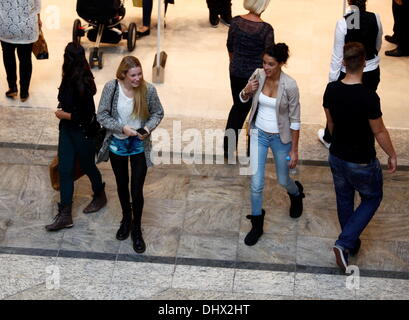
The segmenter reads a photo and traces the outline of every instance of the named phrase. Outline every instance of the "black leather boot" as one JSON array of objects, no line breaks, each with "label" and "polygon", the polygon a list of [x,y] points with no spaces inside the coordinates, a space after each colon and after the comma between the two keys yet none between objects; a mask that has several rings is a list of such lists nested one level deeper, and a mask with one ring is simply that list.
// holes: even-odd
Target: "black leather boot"
[{"label": "black leather boot", "polygon": [[120,223],[120,226],[116,234],[116,239],[120,240],[121,241],[126,240],[129,236],[131,230],[132,224],[132,217],[130,213],[126,214],[123,213],[123,218]]},{"label": "black leather boot", "polygon": [[297,186],[299,190],[299,195],[297,196],[292,195],[288,193],[291,202],[290,209],[290,217],[293,218],[297,218],[301,216],[303,211],[303,204],[302,199],[305,198],[305,194],[303,192],[303,187],[299,181],[294,181]]},{"label": "black leather boot", "polygon": [[58,204],[58,213],[55,217],[53,223],[49,225],[46,225],[45,227],[47,231],[57,231],[64,228],[69,228],[73,226],[72,213],[71,215],[72,205],[66,205],[64,206],[59,203]]},{"label": "black leather boot", "polygon": [[141,226],[135,225],[133,226],[132,227],[131,236],[133,243],[133,247],[134,251],[138,253],[142,253],[145,252],[146,248],[146,246],[144,240],[142,236],[142,233]]},{"label": "black leather boot", "polygon": [[106,204],[107,203],[107,199],[105,191],[105,183],[103,183],[103,187],[101,191],[98,193],[93,195],[93,198],[91,202],[84,208],[83,213],[91,213],[96,212],[103,208]]},{"label": "black leather boot", "polygon": [[246,218],[250,220],[251,220],[252,225],[252,229],[250,231],[246,236],[244,241],[246,245],[251,246],[255,245],[260,237],[263,233],[263,227],[264,221],[265,211],[266,210],[262,209],[262,214],[259,216],[247,215]]}]

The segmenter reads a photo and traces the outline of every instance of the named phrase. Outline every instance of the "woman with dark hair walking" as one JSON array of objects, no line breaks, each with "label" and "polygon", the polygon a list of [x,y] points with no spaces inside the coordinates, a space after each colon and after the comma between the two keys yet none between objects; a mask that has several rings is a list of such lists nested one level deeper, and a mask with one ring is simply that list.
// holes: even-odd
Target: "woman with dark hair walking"
[{"label": "woman with dark hair walking", "polygon": [[[108,130],[98,157],[98,161],[106,161],[110,159],[112,168],[116,179],[117,190],[122,210],[122,219],[116,237],[120,241],[127,239],[130,233],[133,241],[133,247],[136,253],[143,253],[146,247],[142,234],[141,224],[142,214],[144,204],[143,189],[147,168],[153,165],[151,158],[151,143],[150,134],[160,123],[164,115],[162,106],[154,86],[144,80],[141,64],[137,58],[132,56],[126,56],[122,60],[117,70],[116,79],[106,83],[102,93],[97,115],[98,122]],[[129,191],[129,161],[131,169],[131,190]]]},{"label": "woman with dark hair walking", "polygon": [[296,81],[281,70],[286,63],[289,56],[288,46],[282,42],[267,48],[263,56],[263,68],[256,69],[239,96],[243,103],[253,98],[249,121],[250,135],[250,162],[252,171],[251,188],[251,214],[246,217],[251,220],[252,228],[245,238],[244,243],[249,246],[255,245],[262,234],[265,211],[262,207],[263,203],[264,175],[268,149],[272,150],[274,158],[277,179],[279,183],[288,193],[291,203],[289,213],[291,218],[299,218],[303,211],[303,187],[299,181],[293,181],[289,175],[289,170],[296,167],[298,160],[298,145],[300,130],[300,114],[299,91]]},{"label": "woman with dark hair walking", "polygon": [[58,205],[58,213],[52,224],[46,226],[46,231],[55,231],[73,226],[71,210],[74,187],[74,170],[77,156],[83,172],[87,175],[91,182],[94,195],[92,200],[82,212],[87,213],[96,212],[106,205],[107,201],[101,175],[95,164],[95,120],[95,107],[93,97],[96,91],[94,79],[86,58],[84,49],[81,45],[70,42],[65,49],[62,71],[62,80],[59,89],[58,99],[60,103],[59,108],[55,113],[56,117],[60,119],[59,130],[58,157],[59,161],[58,168],[60,180],[60,193],[61,201]]}]

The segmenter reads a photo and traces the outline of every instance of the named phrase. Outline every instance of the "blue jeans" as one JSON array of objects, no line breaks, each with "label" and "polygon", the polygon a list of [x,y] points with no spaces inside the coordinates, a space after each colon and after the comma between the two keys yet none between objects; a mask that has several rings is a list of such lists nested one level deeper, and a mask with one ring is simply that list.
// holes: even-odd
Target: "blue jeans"
[{"label": "blue jeans", "polygon": [[[360,164],[348,162],[340,159],[330,154],[329,161],[333,177],[336,195],[338,216],[342,232],[335,244],[344,249],[354,249],[359,237],[372,218],[381,203],[383,195],[383,180],[382,171],[378,159],[373,160],[370,164]],[[354,211],[354,203],[355,191],[359,192],[361,203]]]},{"label": "blue jeans", "polygon": [[274,158],[277,178],[280,185],[286,189],[288,193],[295,195],[299,194],[298,188],[294,181],[290,178],[289,173],[288,160],[285,159],[290,154],[292,143],[284,144],[282,143],[279,134],[269,134],[256,127],[252,129],[250,140],[250,161],[253,172],[251,183],[251,197],[252,215],[256,216],[261,215],[262,211],[264,182],[264,174],[268,148],[271,148]]}]

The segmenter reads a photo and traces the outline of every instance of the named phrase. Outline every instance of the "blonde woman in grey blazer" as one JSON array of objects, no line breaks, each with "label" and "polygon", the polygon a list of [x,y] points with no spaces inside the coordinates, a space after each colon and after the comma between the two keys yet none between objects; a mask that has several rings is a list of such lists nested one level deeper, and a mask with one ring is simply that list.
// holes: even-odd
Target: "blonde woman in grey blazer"
[{"label": "blonde woman in grey blazer", "polygon": [[[138,59],[132,56],[128,56],[123,58],[117,70],[116,79],[108,82],[103,89],[97,115],[97,120],[107,131],[102,147],[98,155],[97,162],[110,160],[115,175],[117,186],[117,190],[122,210],[123,217],[116,235],[117,240],[126,240],[131,232],[133,247],[137,253],[143,253],[146,248],[141,229],[141,220],[144,202],[143,187],[148,167],[152,166],[151,153],[151,143],[150,134],[160,123],[164,115],[164,111],[154,86],[144,81],[141,64]],[[131,189],[129,193],[129,176],[128,165],[129,161],[131,165]],[[131,193],[132,205],[130,201],[130,193]]]},{"label": "blonde woman in grey blazer", "polygon": [[252,97],[252,106],[249,121],[249,128],[251,128],[250,141],[250,160],[253,173],[251,183],[251,200],[252,214],[246,217],[251,220],[252,228],[245,238],[245,244],[251,246],[256,244],[263,231],[263,226],[265,211],[262,207],[263,202],[264,174],[268,148],[272,150],[275,162],[277,179],[282,187],[286,189],[291,201],[290,214],[291,218],[297,218],[302,215],[303,207],[302,200],[305,196],[303,192],[303,187],[300,182],[291,180],[288,170],[296,167],[298,159],[298,145],[300,126],[300,114],[299,91],[295,80],[281,70],[289,56],[288,46],[282,42],[267,48],[263,56],[263,69],[257,69],[250,78],[247,85],[240,93],[240,98],[244,103]]}]

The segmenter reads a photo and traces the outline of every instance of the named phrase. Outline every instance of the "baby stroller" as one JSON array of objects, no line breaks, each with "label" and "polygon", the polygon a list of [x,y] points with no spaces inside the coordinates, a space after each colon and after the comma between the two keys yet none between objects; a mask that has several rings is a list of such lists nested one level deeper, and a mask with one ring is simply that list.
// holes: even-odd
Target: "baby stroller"
[{"label": "baby stroller", "polygon": [[135,23],[131,23],[127,29],[121,22],[124,19],[126,11],[122,0],[78,0],[76,10],[79,16],[89,24],[82,26],[80,18],[75,20],[73,26],[73,33],[72,35],[74,43],[80,43],[82,38],[86,33],[89,40],[96,43],[96,46],[90,51],[89,62],[91,68],[97,65],[100,70],[103,66],[102,58],[103,52],[99,51],[100,42],[104,43],[117,44],[123,39],[127,39],[127,47],[129,51],[133,51],[135,47],[137,35]]}]

